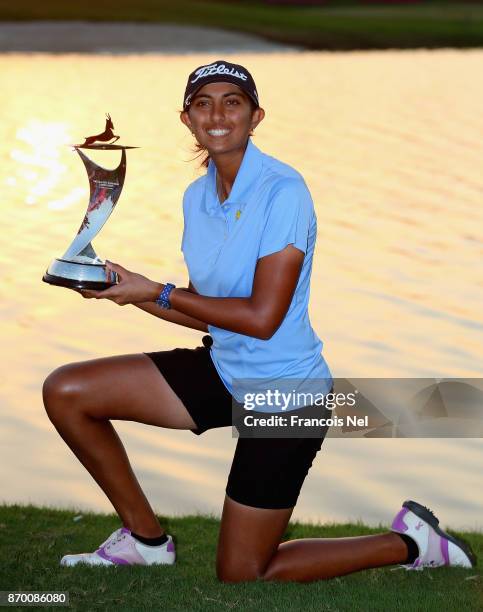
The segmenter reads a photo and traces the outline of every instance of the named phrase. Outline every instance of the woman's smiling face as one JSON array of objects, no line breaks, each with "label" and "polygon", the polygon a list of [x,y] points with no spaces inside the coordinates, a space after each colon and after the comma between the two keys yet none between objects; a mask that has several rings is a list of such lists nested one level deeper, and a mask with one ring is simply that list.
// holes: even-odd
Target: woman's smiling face
[{"label": "woman's smiling face", "polygon": [[193,97],[189,109],[181,114],[181,120],[194,134],[199,144],[205,147],[210,154],[225,153],[245,146],[250,131],[256,127],[264,117],[264,111],[260,107],[254,110],[250,99],[241,88],[234,84],[223,82],[205,84]]}]

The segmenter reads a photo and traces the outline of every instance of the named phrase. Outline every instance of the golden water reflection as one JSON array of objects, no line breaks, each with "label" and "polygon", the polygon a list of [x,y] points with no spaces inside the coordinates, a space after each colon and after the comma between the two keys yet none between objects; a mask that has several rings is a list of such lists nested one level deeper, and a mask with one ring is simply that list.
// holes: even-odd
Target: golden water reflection
[{"label": "golden water reflection", "polygon": [[[420,51],[409,52],[241,54],[232,60],[249,66],[255,75],[266,117],[256,132],[255,143],[267,153],[295,166],[304,176],[315,200],[319,231],[313,269],[310,316],[315,329],[325,343],[324,354],[335,376],[480,377],[483,328],[481,165],[483,154],[481,106],[483,95],[480,73],[483,51]],[[109,111],[123,143],[141,147],[129,152],[125,188],[114,213],[94,243],[97,253],[151,278],[186,286],[187,274],[179,247],[182,230],[181,198],[185,188],[200,172],[191,158],[191,136],[177,119],[186,76],[195,66],[218,58],[207,55],[100,57],[31,55],[0,56],[2,122],[0,126],[0,184],[3,236],[0,252],[0,325],[4,362],[0,393],[2,417],[0,474],[5,500],[82,505],[111,511],[112,507],[48,422],[42,407],[41,384],[49,372],[61,364],[103,356],[197,345],[202,334],[165,323],[131,307],[83,300],[78,294],[43,284],[40,279],[50,261],[64,253],[81,221],[89,198],[85,170],[68,144],[103,130],[105,113]],[[296,518],[345,520],[360,517],[369,522],[387,521],[402,499],[412,496],[441,510],[446,520],[457,526],[481,526],[480,440],[416,441],[327,439],[300,497]],[[132,423],[116,423],[153,505],[162,513],[201,511],[219,512],[235,441],[227,429],[195,437],[190,433],[159,430]],[[104,165],[116,165],[112,155]]]}]

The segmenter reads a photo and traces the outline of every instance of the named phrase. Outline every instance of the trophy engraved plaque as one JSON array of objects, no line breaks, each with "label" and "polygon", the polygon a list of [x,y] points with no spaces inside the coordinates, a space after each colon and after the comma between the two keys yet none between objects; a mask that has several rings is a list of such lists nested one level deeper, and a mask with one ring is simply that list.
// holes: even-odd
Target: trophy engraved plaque
[{"label": "trophy engraved plaque", "polygon": [[[79,155],[83,162],[87,172],[90,189],[90,197],[88,207],[77,234],[69,247],[61,258],[57,258],[52,262],[41,280],[50,284],[75,289],[86,289],[103,290],[117,283],[117,276],[115,272],[111,272],[108,279],[104,261],[98,257],[92,245],[92,241],[104,225],[112,212],[120,196],[123,187],[126,171],[126,149],[131,149],[136,147],[117,145],[113,143],[120,138],[113,133],[114,126],[110,116],[107,113],[105,131],[95,136],[86,137],[84,143],[80,145],[72,145]],[[110,170],[99,166],[85,155],[80,149],[105,150],[122,150],[121,161],[117,168]]]}]

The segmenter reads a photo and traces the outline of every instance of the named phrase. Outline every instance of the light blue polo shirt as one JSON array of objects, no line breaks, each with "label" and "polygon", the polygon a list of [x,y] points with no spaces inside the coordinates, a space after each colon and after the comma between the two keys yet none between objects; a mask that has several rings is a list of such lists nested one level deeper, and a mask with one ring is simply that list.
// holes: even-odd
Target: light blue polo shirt
[{"label": "light blue polo shirt", "polygon": [[[262,383],[257,389],[264,389],[267,381],[278,384],[282,378],[286,381],[285,389],[296,391],[311,388],[327,394],[332,386],[332,375],[321,353],[323,344],[311,326],[308,310],[311,270],[317,231],[317,221],[311,196],[303,178],[296,170],[259,150],[249,138],[243,159],[228,199],[220,204],[216,188],[216,166],[211,159],[206,173],[188,186],[183,197],[184,229],[181,246],[191,282],[200,295],[215,297],[250,297],[257,259],[278,251],[291,244],[305,253],[302,269],[290,307],[282,323],[270,339],[264,340],[209,325],[208,329],[213,341],[210,354],[217,371],[230,394],[239,402],[243,403],[247,389],[255,389],[257,382]],[[280,412],[281,402],[275,406],[258,405],[256,411]],[[283,408],[288,410],[312,403],[308,400],[302,404],[297,396],[297,403]],[[255,385],[247,387],[246,380]]]}]

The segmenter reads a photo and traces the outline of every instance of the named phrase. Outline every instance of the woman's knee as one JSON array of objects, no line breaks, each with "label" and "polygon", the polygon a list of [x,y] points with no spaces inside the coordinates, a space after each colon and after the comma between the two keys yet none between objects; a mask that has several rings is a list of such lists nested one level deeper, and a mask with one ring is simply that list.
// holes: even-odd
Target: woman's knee
[{"label": "woman's knee", "polygon": [[234,500],[227,495],[224,503],[218,543],[216,569],[217,577],[221,582],[237,582],[254,581],[263,578],[272,558],[276,553],[283,534],[293,509],[273,510],[249,506]]},{"label": "woman's knee", "polygon": [[264,570],[256,565],[258,564],[241,559],[237,561],[230,563],[217,562],[216,571],[217,578],[220,582],[227,583],[233,583],[255,581],[263,577]]},{"label": "woman's knee", "polygon": [[82,395],[82,382],[75,370],[74,364],[67,364],[59,367],[48,375],[43,384],[42,391],[42,395],[45,408],[50,417],[56,416],[60,413],[64,412],[67,405],[71,409],[79,405],[79,400]]}]

